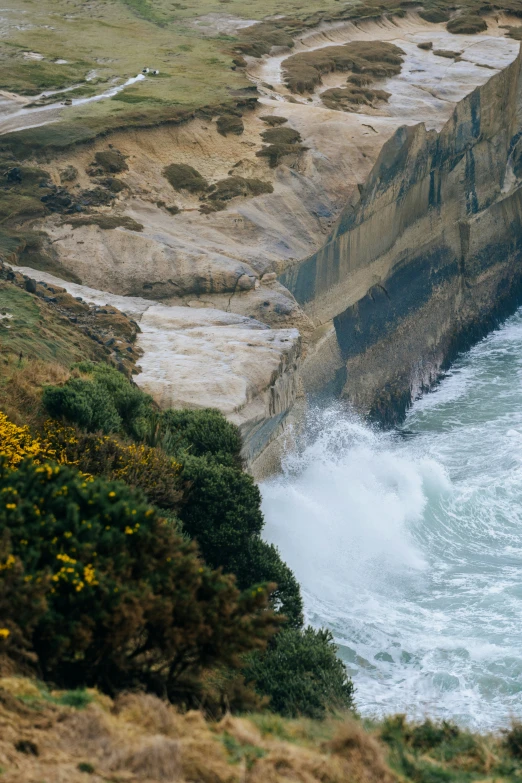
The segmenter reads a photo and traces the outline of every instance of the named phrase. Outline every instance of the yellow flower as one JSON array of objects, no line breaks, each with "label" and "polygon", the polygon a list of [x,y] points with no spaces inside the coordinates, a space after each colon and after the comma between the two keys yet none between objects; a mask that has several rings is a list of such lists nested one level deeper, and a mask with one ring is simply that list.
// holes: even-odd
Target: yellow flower
[{"label": "yellow flower", "polygon": [[6,563],[2,564],[0,562],[0,571],[8,569],[12,567],[15,563],[16,562],[16,558],[12,554],[7,557]]},{"label": "yellow flower", "polygon": [[108,497],[112,498],[115,497],[116,497],[116,493],[114,491],[110,491]]},{"label": "yellow flower", "polygon": [[9,638],[10,633],[9,629],[5,628],[0,628],[0,638],[4,638],[5,640],[8,636]]},{"label": "yellow flower", "polygon": [[15,503],[7,503],[6,506],[7,509],[12,510],[16,509],[17,507]]},{"label": "yellow flower", "polygon": [[134,533],[133,529],[128,526],[127,526],[124,531],[126,535],[131,535]]}]

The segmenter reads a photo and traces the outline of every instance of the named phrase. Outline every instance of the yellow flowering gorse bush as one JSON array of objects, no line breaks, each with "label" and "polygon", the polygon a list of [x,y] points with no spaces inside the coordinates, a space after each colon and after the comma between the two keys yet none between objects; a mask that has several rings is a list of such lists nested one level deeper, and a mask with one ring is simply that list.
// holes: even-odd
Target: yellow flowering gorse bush
[{"label": "yellow flowering gorse bush", "polygon": [[26,458],[32,458],[36,463],[50,459],[55,459],[55,455],[48,442],[33,438],[27,426],[19,426],[10,421],[4,413],[0,411],[0,456],[5,456],[10,466],[14,468]]}]

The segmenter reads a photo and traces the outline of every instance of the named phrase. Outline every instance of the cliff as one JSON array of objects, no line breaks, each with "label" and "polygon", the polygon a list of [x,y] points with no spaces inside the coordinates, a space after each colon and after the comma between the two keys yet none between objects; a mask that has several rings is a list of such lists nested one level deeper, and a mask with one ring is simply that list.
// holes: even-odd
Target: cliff
[{"label": "cliff", "polygon": [[316,392],[333,380],[339,394],[351,400],[359,410],[388,422],[396,421],[420,392],[431,385],[456,352],[484,334],[501,315],[520,302],[522,276],[521,173],[521,57],[459,103],[440,133],[426,130],[425,124],[400,128],[385,145],[358,198],[346,207],[328,242],[318,252],[279,277],[281,282],[290,290],[316,325],[324,328],[321,339],[329,344],[331,359],[327,372],[318,371],[319,356],[312,357],[303,372],[310,389]]},{"label": "cliff", "polygon": [[[313,54],[349,43],[399,48],[400,66],[375,78],[378,99],[340,110],[321,98],[347,84],[343,70],[328,72],[307,94],[293,93],[285,82],[286,47],[260,58],[247,58],[247,72],[258,93],[258,106],[243,111],[238,133],[221,134],[217,117],[198,118],[184,125],[120,131],[91,144],[58,153],[50,160],[38,161],[40,175],[47,177],[36,194],[24,183],[9,186],[36,200],[40,212],[23,224],[42,239],[38,253],[26,242],[7,241],[6,247],[24,271],[101,306],[109,302],[140,321],[139,350],[143,353],[136,381],[163,406],[217,407],[242,429],[245,458],[256,477],[275,467],[282,434],[293,417],[298,419],[309,397],[345,396],[362,412],[388,422],[397,421],[413,398],[432,383],[455,352],[480,335],[518,301],[519,183],[519,44],[505,36],[514,20],[506,16],[488,17],[486,32],[452,36],[443,24],[428,23],[414,12],[403,17],[319,25],[296,40],[293,52]],[[200,190],[177,186],[165,174],[173,163],[196,170]],[[269,165],[267,132],[274,121],[292,140]],[[106,159],[116,161],[115,170],[103,170]]]}]

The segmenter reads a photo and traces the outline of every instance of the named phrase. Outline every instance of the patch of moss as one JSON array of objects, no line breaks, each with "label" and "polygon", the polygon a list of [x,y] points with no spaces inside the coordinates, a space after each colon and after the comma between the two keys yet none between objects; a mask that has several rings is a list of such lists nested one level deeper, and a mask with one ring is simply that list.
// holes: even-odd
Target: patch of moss
[{"label": "patch of moss", "polygon": [[104,230],[123,228],[134,231],[141,232],[144,227],[142,224],[127,216],[116,216],[108,215],[92,214],[84,216],[71,218],[64,221],[71,225],[73,229],[83,226],[91,225],[95,225]]},{"label": "patch of moss", "polygon": [[230,115],[222,115],[217,118],[216,125],[218,132],[225,137],[227,134],[240,135],[244,132],[244,124],[242,119],[240,116]]},{"label": "patch of moss", "polygon": [[487,23],[483,18],[477,15],[469,14],[462,14],[449,21],[446,26],[447,31],[454,34],[476,34],[487,30]]},{"label": "patch of moss", "polygon": [[109,149],[96,152],[95,159],[96,164],[108,173],[120,173],[129,169],[126,162],[125,157],[122,153],[114,149]]},{"label": "patch of moss", "polygon": [[275,115],[266,115],[259,118],[268,125],[272,127],[276,127],[284,124],[289,121],[287,118]]},{"label": "patch of moss", "polygon": [[163,170],[163,175],[175,190],[186,190],[191,193],[200,193],[205,192],[208,188],[208,183],[200,173],[194,168],[187,164],[171,164]]}]

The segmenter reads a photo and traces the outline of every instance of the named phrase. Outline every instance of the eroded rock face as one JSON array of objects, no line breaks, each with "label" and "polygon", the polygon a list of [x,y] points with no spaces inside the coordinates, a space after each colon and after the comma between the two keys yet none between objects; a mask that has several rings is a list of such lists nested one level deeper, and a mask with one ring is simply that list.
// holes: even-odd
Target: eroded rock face
[{"label": "eroded rock face", "polygon": [[[293,96],[285,84],[283,63],[289,51],[246,63],[249,75],[259,88],[261,108],[242,117],[243,133],[220,135],[215,119],[114,135],[113,141],[127,166],[112,177],[121,187],[111,189],[110,205],[95,213],[122,218],[116,229],[104,230],[95,224],[72,226],[64,215],[49,216],[35,225],[49,233],[58,263],[83,283],[79,295],[132,313],[141,325],[142,373],[136,379],[163,405],[217,406],[242,428],[250,467],[278,432],[303,391],[346,395],[361,410],[386,418],[390,411],[400,412],[433,379],[456,345],[485,327],[500,301],[504,307],[518,296],[519,178],[521,174],[518,114],[519,44],[504,37],[507,18],[488,19],[488,30],[478,35],[450,35],[443,24],[431,24],[412,13],[404,18],[324,26],[296,41],[295,53],[358,41],[386,42],[402,51],[400,72],[371,84],[389,98],[341,111],[325,107],[321,94],[346,87],[346,72],[325,73],[311,92]],[[68,165],[78,170],[74,187],[84,191],[100,185],[89,173],[93,158],[107,146],[103,140],[88,149],[75,149],[45,167],[56,186]],[[264,183],[264,190],[233,195],[215,213],[208,193],[231,178]],[[165,174],[173,164],[196,170],[207,190],[174,187]],[[277,161],[261,154],[268,129],[287,129]],[[124,218],[144,228],[138,232],[125,227]]]},{"label": "eroded rock face", "polygon": [[519,303],[522,292],[522,181],[517,163],[518,144],[522,128],[520,118],[522,103],[521,57],[459,103],[441,132],[429,131],[422,125],[400,128],[385,145],[359,197],[344,212],[329,242],[317,253],[280,277],[316,323],[333,323],[331,338],[337,358],[329,372],[337,373],[341,392],[362,411],[393,424],[421,391],[429,386],[456,351],[470,344],[495,323],[495,319]]}]

